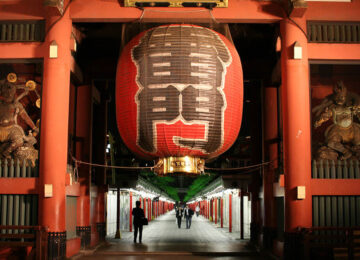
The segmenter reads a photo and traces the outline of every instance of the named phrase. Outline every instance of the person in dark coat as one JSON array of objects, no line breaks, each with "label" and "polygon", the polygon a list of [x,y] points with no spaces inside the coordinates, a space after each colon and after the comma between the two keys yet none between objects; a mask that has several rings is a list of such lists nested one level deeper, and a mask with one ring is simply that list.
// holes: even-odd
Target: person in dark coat
[{"label": "person in dark coat", "polygon": [[181,228],[181,222],[183,214],[183,210],[179,205],[176,209],[176,216],[177,220],[178,228]]},{"label": "person in dark coat", "polygon": [[133,208],[132,213],[133,217],[134,231],[134,243],[136,243],[138,231],[139,233],[139,241],[141,244],[142,240],[142,234],[143,226],[142,219],[145,217],[143,209],[140,208],[141,203],[139,202],[141,201],[136,201],[136,208]]},{"label": "person in dark coat", "polygon": [[186,228],[189,229],[190,229],[191,225],[192,215],[193,217],[194,211],[186,205],[185,209],[184,210],[184,214],[186,221]]}]

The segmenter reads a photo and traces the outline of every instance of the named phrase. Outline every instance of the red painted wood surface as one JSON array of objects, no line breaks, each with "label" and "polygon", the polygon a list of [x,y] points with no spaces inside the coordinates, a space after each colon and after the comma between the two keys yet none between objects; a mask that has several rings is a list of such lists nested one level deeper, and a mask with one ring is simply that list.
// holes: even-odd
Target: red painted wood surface
[{"label": "red painted wood surface", "polygon": [[69,239],[66,241],[66,257],[69,258],[72,256],[76,255],[80,250],[81,246],[81,238],[79,237],[75,238]]},{"label": "red painted wood surface", "polygon": [[[276,227],[274,196],[273,197],[274,192],[273,188],[275,171],[278,167],[278,139],[279,135],[278,122],[278,87],[266,87],[264,91],[265,91],[264,107],[264,121],[265,157],[270,163],[270,165],[264,169],[265,173],[263,176],[263,190],[264,196],[263,211],[263,225],[266,227]],[[239,195],[243,197],[243,194]]]},{"label": "red painted wood surface", "polygon": [[[309,64],[307,58],[307,39],[303,32],[289,20],[285,19],[280,23],[280,27],[282,39],[281,66],[282,64],[282,100],[284,164],[285,182],[285,232],[294,231],[298,226],[309,227],[312,225],[312,213],[310,189],[311,169],[311,139],[309,95],[310,91],[309,84]],[[293,45],[297,41],[302,47],[302,59],[293,59]],[[306,186],[306,198],[303,200],[297,200],[296,186]],[[306,20],[294,18],[297,23],[303,27],[306,25]]]},{"label": "red painted wood surface", "polygon": [[67,185],[66,188],[66,195],[69,196],[79,196],[80,194],[80,183],[74,183],[71,185]]},{"label": "red painted wood surface", "polygon": [[[65,232],[65,175],[67,170],[68,142],[68,126],[69,104],[70,80],[70,58],[71,54],[69,49],[72,24],[67,12],[49,31],[45,39],[44,45],[48,49],[51,42],[56,41],[58,48],[58,58],[49,58],[48,52],[44,58],[43,88],[42,95],[41,132],[40,141],[40,163],[39,172],[41,187],[42,191],[45,184],[52,184],[53,192],[53,196],[49,198],[44,198],[43,192],[40,193],[39,200],[39,224],[43,226],[48,226],[50,232]],[[47,26],[54,23],[58,18],[49,11],[48,13]]]},{"label": "red painted wood surface", "polygon": [[221,198],[220,200],[221,206],[220,204],[221,218],[221,228],[223,228],[223,198]]},{"label": "red painted wood surface", "polygon": [[348,60],[350,61],[355,60],[360,60],[360,44],[343,44],[313,43],[308,43],[308,58],[312,60]]},{"label": "red painted wood surface", "polygon": [[39,187],[39,178],[1,178],[0,181],[0,193],[3,194],[36,194],[40,191],[38,191]]}]

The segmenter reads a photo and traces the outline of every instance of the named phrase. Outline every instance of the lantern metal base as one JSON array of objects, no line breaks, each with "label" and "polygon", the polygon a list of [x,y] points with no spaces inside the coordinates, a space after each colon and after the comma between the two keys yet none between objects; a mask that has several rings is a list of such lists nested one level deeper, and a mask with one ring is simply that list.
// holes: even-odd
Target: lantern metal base
[{"label": "lantern metal base", "polygon": [[171,157],[159,158],[158,162],[154,168],[155,173],[159,175],[174,175],[172,174],[181,175],[197,175],[204,174],[204,167],[205,163],[204,159],[197,157],[186,156],[182,157]]}]

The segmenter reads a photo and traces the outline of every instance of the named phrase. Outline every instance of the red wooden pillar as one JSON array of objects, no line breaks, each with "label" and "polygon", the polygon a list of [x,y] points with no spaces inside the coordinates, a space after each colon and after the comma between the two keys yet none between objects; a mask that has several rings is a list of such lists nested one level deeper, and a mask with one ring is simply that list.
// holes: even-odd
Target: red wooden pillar
[{"label": "red wooden pillar", "polygon": [[209,219],[208,206],[208,201],[206,200],[204,204],[205,208],[204,207],[205,213],[205,215],[207,219]]},{"label": "red wooden pillar", "polygon": [[267,229],[274,229],[276,225],[273,189],[275,170],[278,166],[278,160],[277,162],[278,152],[278,141],[279,136],[278,131],[278,89],[275,87],[265,87],[264,112],[264,119],[265,129],[264,133],[265,143],[265,149],[266,161],[270,161],[272,163],[265,170],[265,174],[263,174],[263,193],[264,195],[263,204],[264,210],[263,208],[264,217],[263,215],[264,237]]},{"label": "red wooden pillar", "polygon": [[205,204],[205,210],[206,218],[209,219],[208,205],[208,201],[206,199]]},{"label": "red wooden pillar", "polygon": [[217,219],[218,213],[218,200],[216,197],[214,201],[215,205],[215,224],[217,224],[217,220],[219,219]]},{"label": "red wooden pillar", "polygon": [[229,231],[231,234],[232,230],[232,195],[230,192],[229,197]]},{"label": "red wooden pillar", "polygon": [[[285,232],[295,231],[297,227],[310,227],[312,224],[312,200],[310,191],[311,167],[310,110],[309,67],[307,53],[307,37],[298,26],[306,29],[306,18],[293,18],[297,25],[288,19],[281,20],[280,26],[282,41],[281,61],[282,73],[282,102],[284,153],[285,194]],[[294,44],[297,42],[302,48],[302,59],[293,59]],[[297,199],[297,186],[305,186],[306,192],[306,198],[301,200]]]},{"label": "red wooden pillar", "polygon": [[208,207],[209,219],[212,218],[212,199],[211,199],[208,204]]},{"label": "red wooden pillar", "polygon": [[98,193],[97,210],[97,223],[104,223],[105,225],[105,186],[103,185],[98,188]]},{"label": "red wooden pillar", "polygon": [[202,214],[205,218],[205,210],[204,201],[201,201],[200,208],[201,216]]},{"label": "red wooden pillar", "polygon": [[[72,22],[67,11],[59,21],[59,16],[50,9],[46,9],[46,25],[48,32],[45,39],[44,48],[47,50],[44,59],[42,98],[40,149],[39,191],[39,225],[49,227],[49,241],[55,256],[64,257],[64,251],[54,246],[55,241],[61,241],[61,243],[66,243],[66,236],[65,217],[66,213],[65,202],[66,197],[65,192],[65,175],[67,170],[68,142],[68,127],[69,105],[70,81],[70,41],[72,26]],[[58,47],[58,58],[49,58],[49,50],[50,44],[55,40]],[[49,193],[45,198],[45,185],[47,185]]]},{"label": "red wooden pillar", "polygon": [[[80,160],[86,161],[90,161],[90,134],[91,124],[90,126],[91,118],[91,104],[92,100],[91,95],[91,87],[87,85],[77,87],[77,97],[76,120],[76,137],[83,141],[76,143],[76,152],[75,157]],[[79,231],[79,235],[84,242],[83,246],[85,247],[90,245],[90,239],[87,238],[90,228],[90,167],[87,165],[79,165],[78,168],[80,187],[80,192],[77,203],[77,228]]]},{"label": "red wooden pillar", "polygon": [[204,215],[207,219],[208,218],[208,214],[207,210],[208,206],[207,208],[207,202],[208,204],[207,200],[205,201],[204,202]]},{"label": "red wooden pillar", "polygon": [[96,216],[95,221],[97,223],[102,223],[105,221],[104,218],[104,187],[99,185],[97,195],[98,195],[96,201],[96,208],[95,212]]},{"label": "red wooden pillar", "polygon": [[212,207],[211,206],[211,202],[213,200],[210,200],[209,202],[208,200],[207,207],[208,218],[209,220],[211,216],[212,218],[212,212],[211,211]]},{"label": "red wooden pillar", "polygon": [[207,218],[206,208],[206,204],[207,202],[206,201],[202,201],[201,211],[203,216],[206,218]]},{"label": "red wooden pillar", "polygon": [[221,198],[220,200],[221,206],[220,204],[221,216],[221,228],[223,228],[223,198]]},{"label": "red wooden pillar", "polygon": [[129,231],[132,232],[132,208],[133,210],[132,203],[133,198],[132,196],[132,192],[130,192],[130,207],[129,222]]},{"label": "red wooden pillar", "polygon": [[149,217],[146,215],[148,215],[147,208],[148,208],[147,205],[147,198],[145,198],[143,199],[144,209],[143,208],[145,217]]},{"label": "red wooden pillar", "polygon": [[205,210],[206,218],[209,219],[209,213],[208,200],[206,200],[205,203]]},{"label": "red wooden pillar", "polygon": [[151,200],[152,199],[148,198],[148,218],[150,222],[151,220]]},{"label": "red wooden pillar", "polygon": [[204,215],[205,218],[207,218],[207,211],[206,213],[207,205],[206,207],[207,202],[205,199],[202,204],[201,210],[203,215]]},{"label": "red wooden pillar", "polygon": [[121,214],[120,207],[120,198],[121,194],[120,189],[121,188],[117,187],[117,206],[116,223],[116,230],[115,237],[116,239],[120,239],[121,238],[120,223],[120,218]]},{"label": "red wooden pillar", "polygon": [[211,221],[215,221],[212,219],[212,200],[210,200],[208,204],[209,209],[208,207],[209,211],[209,220],[211,216]]},{"label": "red wooden pillar", "polygon": [[145,217],[147,213],[146,212],[146,207],[147,209],[146,204],[146,198],[143,198],[143,204],[142,202],[143,206],[143,209]]},{"label": "red wooden pillar", "polygon": [[154,217],[156,220],[157,216],[157,201],[154,201]]}]

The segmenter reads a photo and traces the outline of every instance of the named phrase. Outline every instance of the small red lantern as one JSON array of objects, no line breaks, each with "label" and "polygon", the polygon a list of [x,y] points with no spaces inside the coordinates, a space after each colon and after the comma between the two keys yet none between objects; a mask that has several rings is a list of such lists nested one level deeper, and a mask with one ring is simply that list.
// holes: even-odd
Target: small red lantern
[{"label": "small red lantern", "polygon": [[226,151],[236,140],[241,125],[243,98],[243,83],[241,62],[234,45],[224,36],[207,28],[191,25],[165,25],[143,32],[130,41],[125,47],[118,62],[116,85],[116,99],[117,121],[120,134],[125,143],[134,153],[146,158],[159,158],[159,167],[158,172],[164,174],[176,172],[200,173],[205,159],[216,157]]}]

